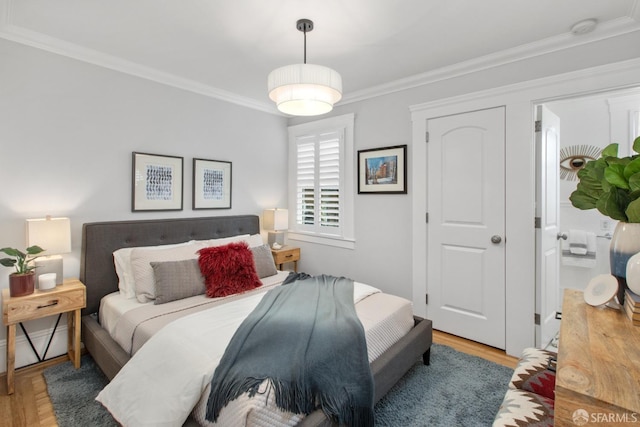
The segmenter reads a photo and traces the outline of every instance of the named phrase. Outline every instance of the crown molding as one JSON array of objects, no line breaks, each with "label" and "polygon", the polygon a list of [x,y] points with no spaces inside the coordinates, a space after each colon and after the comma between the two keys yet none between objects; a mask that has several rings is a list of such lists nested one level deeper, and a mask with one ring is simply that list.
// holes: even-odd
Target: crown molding
[{"label": "crown molding", "polygon": [[256,110],[281,115],[272,104],[257,101],[252,98],[242,96],[189,79],[184,78],[114,56],[90,49],[33,31],[24,28],[11,23],[11,7],[13,0],[2,0],[0,8],[0,38],[32,47],[88,63],[159,83]]},{"label": "crown molding", "polygon": [[[631,6],[627,16],[600,24],[593,32],[577,36],[568,33],[476,58],[365,89],[345,94],[337,106],[344,105],[447,80],[484,70],[506,65],[539,56],[622,35],[640,30],[640,0],[635,0]],[[271,103],[262,102],[189,79],[181,77],[87,48],[20,27],[12,23],[11,14],[13,0],[0,0],[0,38],[19,43],[78,60],[209,97],[267,113],[283,116]]]},{"label": "crown molding", "polygon": [[[410,106],[409,109],[412,114],[427,110],[438,108],[444,108],[464,102],[493,98],[527,90],[532,90],[551,85],[569,83],[573,81],[589,78],[596,78],[626,71],[635,71],[640,69],[640,58],[637,58],[628,60],[565,73],[488,89],[484,90],[436,100]],[[570,98],[576,98],[587,94],[592,96],[598,93],[598,91],[590,91],[574,93],[569,98],[565,95],[561,95],[556,98],[544,98],[544,102],[548,102],[560,100],[566,100]],[[617,90],[638,89],[637,84],[625,86],[620,86],[613,88],[608,88],[602,93],[609,93],[613,90]],[[536,102],[542,100],[535,99]]]},{"label": "crown molding", "polygon": [[629,16],[604,23],[591,33],[578,36],[567,33],[469,60],[416,75],[345,95],[339,105],[356,102],[421,86],[451,79],[480,71],[505,65],[594,42],[640,30],[640,7],[636,7],[639,1],[635,1]]}]

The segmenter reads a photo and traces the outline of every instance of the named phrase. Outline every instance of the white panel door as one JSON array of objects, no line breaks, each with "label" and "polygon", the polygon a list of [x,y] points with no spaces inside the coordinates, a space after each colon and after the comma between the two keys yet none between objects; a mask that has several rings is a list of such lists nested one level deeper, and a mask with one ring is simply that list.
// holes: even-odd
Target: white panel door
[{"label": "white panel door", "polygon": [[540,321],[540,326],[536,328],[536,346],[545,347],[553,338],[559,329],[559,320],[555,319],[556,312],[559,308],[559,280],[560,246],[558,241],[559,227],[559,177],[560,119],[544,106],[538,106],[536,113],[539,124],[536,130],[536,214],[538,225],[536,229],[536,311],[539,315]]},{"label": "white panel door", "polygon": [[426,120],[429,134],[427,167],[428,191],[428,267],[427,271],[428,289],[428,317],[432,319],[434,328],[499,348],[505,349],[505,108],[501,107]]}]

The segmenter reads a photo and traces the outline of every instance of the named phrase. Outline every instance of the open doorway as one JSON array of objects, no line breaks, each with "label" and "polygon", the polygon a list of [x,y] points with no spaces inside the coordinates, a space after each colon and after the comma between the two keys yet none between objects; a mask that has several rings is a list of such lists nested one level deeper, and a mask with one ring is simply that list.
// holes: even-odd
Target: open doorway
[{"label": "open doorway", "polygon": [[[633,140],[640,134],[640,89],[634,88],[540,103],[560,120],[559,149],[557,153],[547,153],[546,160],[556,162],[560,179],[557,192],[558,216],[558,255],[557,288],[545,290],[549,292],[557,292],[557,312],[561,312],[562,298],[565,289],[584,290],[594,276],[610,273],[609,258],[609,243],[617,222],[593,210],[583,211],[573,207],[569,199],[578,182],[576,173],[586,161],[599,157],[600,151],[610,143],[619,143],[619,154],[625,156],[630,154]],[[536,325],[536,347],[553,347],[556,343],[548,338],[555,336],[559,322]],[[537,301],[536,314],[545,310],[538,298],[544,290],[536,289]],[[576,251],[572,250],[578,240],[586,243],[586,251]],[[544,271],[537,260],[536,273]],[[544,182],[537,182],[536,186],[545,186]]]}]

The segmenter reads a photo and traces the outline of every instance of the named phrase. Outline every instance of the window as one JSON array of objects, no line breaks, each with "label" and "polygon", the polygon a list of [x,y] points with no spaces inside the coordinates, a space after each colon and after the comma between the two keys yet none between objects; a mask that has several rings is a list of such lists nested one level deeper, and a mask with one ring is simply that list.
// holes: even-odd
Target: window
[{"label": "window", "polygon": [[289,127],[289,148],[290,152],[289,175],[289,211],[294,213],[290,218],[289,238],[349,248],[353,248],[353,200],[354,196],[353,153],[353,129],[354,115],[350,114]]}]

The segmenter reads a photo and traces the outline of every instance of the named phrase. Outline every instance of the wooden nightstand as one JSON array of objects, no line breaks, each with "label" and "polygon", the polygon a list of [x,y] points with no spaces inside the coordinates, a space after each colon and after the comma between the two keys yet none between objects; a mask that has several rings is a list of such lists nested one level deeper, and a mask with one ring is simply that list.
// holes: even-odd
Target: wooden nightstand
[{"label": "wooden nightstand", "polygon": [[300,258],[300,248],[296,247],[284,246],[279,249],[271,249],[274,261],[279,270],[282,270],[284,263],[293,262],[294,264],[294,271],[297,272],[297,263]]},{"label": "wooden nightstand", "polygon": [[[86,289],[83,283],[76,279],[68,279],[62,284],[53,289],[45,291],[36,290],[33,294],[21,297],[10,297],[9,289],[2,289],[2,296],[3,322],[7,327],[7,386],[8,394],[12,394],[14,389],[15,355],[16,325],[22,322],[41,318],[53,315],[67,313],[68,331],[68,356],[76,368],[80,368],[80,334],[81,322],[80,317],[81,309],[86,306]],[[36,352],[37,358],[42,359]],[[52,336],[55,332],[55,327]]]}]

